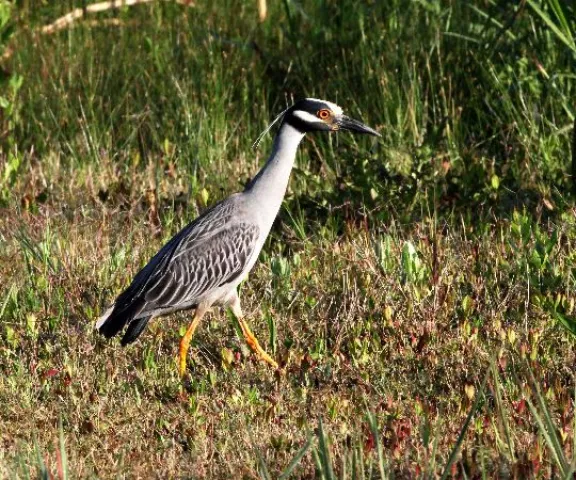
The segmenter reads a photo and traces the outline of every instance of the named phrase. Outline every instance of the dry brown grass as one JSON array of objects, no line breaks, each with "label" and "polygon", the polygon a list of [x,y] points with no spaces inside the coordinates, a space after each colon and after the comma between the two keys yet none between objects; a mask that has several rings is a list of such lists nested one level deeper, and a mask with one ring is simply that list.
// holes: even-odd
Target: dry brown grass
[{"label": "dry brown grass", "polygon": [[[524,472],[550,472],[550,455],[525,405],[527,362],[536,371],[569,455],[572,433],[574,378],[568,367],[576,362],[573,346],[543,312],[527,300],[527,283],[512,266],[519,260],[510,240],[510,220],[498,219],[482,233],[452,225],[435,228],[431,220],[408,226],[374,226],[370,233],[352,224],[334,242],[317,237],[313,225],[308,226],[309,239],[298,240],[288,219],[281,220],[257,267],[241,291],[245,309],[260,339],[269,344],[268,318],[274,319],[278,336],[276,356],[286,363],[287,375],[279,380],[266,366],[255,362],[237,335],[230,317],[215,311],[203,323],[192,345],[189,378],[182,384],[178,379],[175,361],[179,332],[189,319],[183,314],[155,321],[136,344],[125,349],[98,336],[93,329],[97,315],[152,253],[196,211],[196,204],[177,204],[175,216],[167,205],[177,196],[182,180],[169,174],[151,191],[146,169],[135,168],[129,177],[120,178],[110,164],[71,173],[54,161],[23,172],[11,194],[11,206],[3,210],[0,222],[2,295],[2,329],[0,390],[1,476],[12,476],[18,461],[35,466],[35,444],[52,472],[58,471],[60,420],[72,477],[189,478],[257,478],[257,451],[261,453],[274,471],[281,471],[322,417],[332,437],[335,458],[356,442],[371,456],[370,435],[364,416],[367,408],[376,414],[390,467],[401,479],[413,476],[432,461],[445,462],[491,361],[496,363],[500,376],[490,378],[487,399],[466,436],[458,468],[473,473],[482,460],[488,472],[517,476]],[[401,248],[406,239],[414,243],[422,259],[422,278],[402,283]],[[569,226],[555,255],[560,269],[572,257],[575,244]],[[308,455],[297,472],[300,478],[312,478],[315,466]],[[510,453],[502,435],[507,423],[512,432],[514,451]],[[382,239],[389,242],[388,254],[378,256],[375,244]],[[494,388],[502,392],[504,407],[494,404]],[[430,443],[424,444],[423,428],[430,428]],[[106,196],[99,186],[109,185]]]}]

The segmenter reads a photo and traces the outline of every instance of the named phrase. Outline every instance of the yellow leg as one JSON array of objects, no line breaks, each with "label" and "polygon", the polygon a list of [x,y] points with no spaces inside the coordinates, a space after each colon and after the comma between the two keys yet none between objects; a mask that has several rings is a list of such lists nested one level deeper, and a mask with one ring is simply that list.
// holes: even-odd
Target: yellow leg
[{"label": "yellow leg", "polygon": [[260,345],[257,339],[251,331],[248,325],[244,319],[240,304],[239,298],[236,296],[230,306],[241,327],[243,335],[248,345],[260,360],[264,361],[276,369],[278,369],[278,365],[276,361],[270,357],[270,356]]},{"label": "yellow leg", "polygon": [[186,372],[187,353],[189,348],[190,342],[199,323],[202,318],[204,311],[199,308],[196,311],[192,322],[188,328],[185,334],[182,338],[180,343],[179,354],[179,371],[180,377],[183,377]]}]

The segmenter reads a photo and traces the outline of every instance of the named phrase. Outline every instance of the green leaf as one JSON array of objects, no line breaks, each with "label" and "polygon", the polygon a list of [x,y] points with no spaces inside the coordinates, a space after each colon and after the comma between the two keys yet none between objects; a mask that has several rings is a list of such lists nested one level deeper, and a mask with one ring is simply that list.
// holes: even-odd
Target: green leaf
[{"label": "green leaf", "polygon": [[573,318],[555,310],[552,313],[552,315],[555,319],[558,322],[570,333],[574,336],[576,336],[576,319]]},{"label": "green leaf", "polygon": [[498,176],[497,175],[493,175],[491,178],[491,185],[494,190],[498,190],[500,185],[500,180]]}]

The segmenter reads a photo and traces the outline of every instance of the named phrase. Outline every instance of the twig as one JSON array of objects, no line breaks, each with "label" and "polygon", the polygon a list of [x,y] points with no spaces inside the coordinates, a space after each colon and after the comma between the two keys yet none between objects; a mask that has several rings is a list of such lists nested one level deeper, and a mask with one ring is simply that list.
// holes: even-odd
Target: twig
[{"label": "twig", "polygon": [[[193,0],[111,0],[88,5],[84,5],[80,8],[75,9],[53,22],[49,24],[34,30],[33,34],[40,34],[45,35],[54,33],[69,27],[78,20],[85,17],[87,13],[99,13],[109,10],[149,3],[158,2],[171,2],[188,7],[196,6]],[[0,63],[6,61],[14,54],[15,48],[13,45],[8,45],[0,56]],[[122,24],[116,19],[110,19],[110,20],[98,22],[92,21],[88,24],[92,26],[97,25],[109,25],[118,26]]]},{"label": "twig", "polygon": [[194,6],[193,0],[108,0],[110,1],[101,2],[89,5],[84,8],[78,8],[59,18],[52,23],[41,28],[39,33],[46,34],[51,34],[67,27],[79,19],[83,17],[85,13],[98,13],[112,9],[116,9],[124,7],[128,7],[136,5],[161,1],[168,1],[187,6]]},{"label": "twig", "polygon": [[264,22],[267,16],[267,0],[258,0],[258,8],[259,20],[260,22]]},{"label": "twig", "polygon": [[[96,20],[98,19],[90,20],[83,20],[82,24],[89,27],[120,27],[128,25],[132,25],[136,22],[125,22],[117,18],[108,18],[104,19]],[[74,24],[69,27],[74,27]]]}]

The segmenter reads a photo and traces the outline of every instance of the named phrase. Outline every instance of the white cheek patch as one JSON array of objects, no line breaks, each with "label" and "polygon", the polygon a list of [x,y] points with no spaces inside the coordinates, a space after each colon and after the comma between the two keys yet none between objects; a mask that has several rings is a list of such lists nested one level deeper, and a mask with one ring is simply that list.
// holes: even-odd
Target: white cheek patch
[{"label": "white cheek patch", "polygon": [[331,102],[325,100],[312,98],[307,98],[307,100],[309,100],[323,103],[327,105],[334,114],[338,115],[342,115],[344,113],[343,112],[342,108],[335,104]]},{"label": "white cheek patch", "polygon": [[310,123],[311,124],[321,122],[321,120],[314,115],[308,112],[301,110],[296,110],[292,112],[292,115],[298,118],[306,123]]}]

